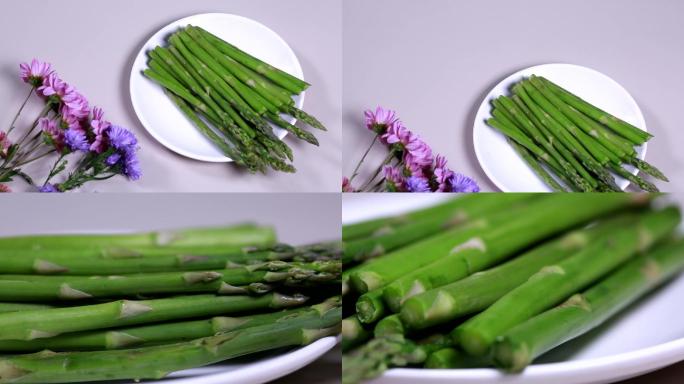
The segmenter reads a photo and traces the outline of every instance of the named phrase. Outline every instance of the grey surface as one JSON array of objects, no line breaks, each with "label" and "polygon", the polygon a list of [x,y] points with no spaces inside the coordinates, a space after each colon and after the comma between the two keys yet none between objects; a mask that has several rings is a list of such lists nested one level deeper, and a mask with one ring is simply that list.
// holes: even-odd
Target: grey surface
[{"label": "grey surface", "polygon": [[274,226],[280,241],[297,244],[339,239],[341,231],[341,207],[340,196],[336,194],[206,194],[181,193],[177,194],[137,194],[115,193],[111,194],[81,194],[63,195],[41,194],[6,194],[0,200],[0,211],[5,219],[0,221],[0,236],[81,231],[141,231],[185,227],[219,225],[248,222]]},{"label": "grey surface", "polygon": [[[73,0],[50,1],[42,0],[3,0],[0,6],[0,48],[2,55],[0,64],[0,127],[7,127],[28,89],[18,78],[18,64],[36,57],[52,63],[65,80],[78,88],[94,104],[104,108],[109,119],[117,124],[131,128],[139,136],[144,179],[135,183],[128,183],[119,178],[107,182],[90,184],[83,191],[128,191],[133,192],[210,191],[339,191],[341,155],[341,2],[337,0],[230,0],[127,0],[107,1]],[[233,13],[251,18],[271,28],[288,42],[301,62],[305,77],[313,86],[307,92],[304,110],[317,117],[327,125],[329,133],[316,132],[321,144],[319,148],[288,137],[285,141],[294,149],[297,174],[250,175],[225,164],[205,163],[185,158],[168,150],[147,134],[135,115],[130,102],[128,83],[133,59],[145,41],[163,26],[182,17],[205,12]],[[14,190],[25,190],[23,184],[15,183]],[[36,115],[27,114],[26,124]],[[40,167],[46,174],[49,165]]]},{"label": "grey surface", "polygon": [[[684,2],[679,0],[578,0],[574,1],[546,0],[421,0],[344,0],[343,175],[349,175],[373,136],[362,127],[362,110],[380,105],[397,110],[408,128],[420,134],[436,152],[445,154],[452,168],[476,178],[483,190],[496,190],[477,163],[472,144],[472,127],[476,110],[487,92],[504,77],[520,69],[543,63],[564,62],[588,66],[606,74],[624,86],[636,100],[645,116],[648,128],[655,136],[648,146],[647,160],[662,169],[673,182],[657,184],[665,191],[680,191],[684,189],[684,152],[677,147],[684,139],[681,122],[684,57],[682,42],[684,38]],[[382,151],[375,151],[369,163],[378,164],[385,155]]]}]

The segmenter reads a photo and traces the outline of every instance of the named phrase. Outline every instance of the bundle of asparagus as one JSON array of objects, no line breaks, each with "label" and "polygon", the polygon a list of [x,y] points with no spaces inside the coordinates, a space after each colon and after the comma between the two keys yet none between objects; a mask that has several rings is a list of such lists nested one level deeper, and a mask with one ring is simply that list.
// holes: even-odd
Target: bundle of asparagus
[{"label": "bundle of asparagus", "polygon": [[0,351],[8,356],[0,357],[0,382],[50,383],[124,379],[156,379],[174,371],[201,366],[261,351],[291,346],[305,345],[322,337],[338,333],[342,314],[339,286],[342,268],[340,246],[334,243],[293,246],[277,243],[272,228],[249,225],[129,234],[32,236],[0,238]]},{"label": "bundle of asparagus", "polygon": [[[498,367],[510,371],[521,371],[541,354],[594,328],[684,268],[684,238],[673,234],[681,219],[679,209],[673,206],[657,209],[650,204],[658,195],[592,194],[519,195],[524,197],[507,209],[480,213],[479,217],[467,218],[459,228],[443,229],[430,236],[361,264],[344,270],[348,290],[345,296],[345,317],[342,322],[343,348],[343,382],[354,383],[380,375],[388,367],[409,365],[430,368]],[[405,216],[400,225],[421,221],[421,210]],[[465,210],[484,203],[469,198],[458,208]],[[378,220],[353,225],[347,228],[375,227]],[[355,308],[346,307],[348,300],[357,303]],[[391,226],[395,221],[387,218],[381,220]],[[483,199],[498,198],[498,194]]]},{"label": "bundle of asparagus", "polygon": [[293,158],[292,150],[274,134],[272,124],[311,144],[318,145],[318,141],[313,134],[283,119],[282,114],[290,115],[314,128],[326,130],[317,119],[296,107],[291,96],[303,93],[309,84],[250,55],[229,43],[199,27],[188,26],[172,34],[168,39],[170,46],[166,48],[159,46],[149,52],[149,68],[144,71],[145,75],[162,86],[167,94],[189,120],[228,157],[252,172],[265,172],[266,168],[287,172],[295,172],[295,168],[289,163]]},{"label": "bundle of asparagus", "polygon": [[654,166],[638,158],[634,147],[645,143],[652,135],[596,107],[543,77],[534,75],[512,86],[513,97],[501,96],[493,100],[492,118],[487,120],[487,124],[503,133],[509,142],[536,174],[554,191],[569,191],[598,192],[619,191],[613,176],[623,177],[644,191],[657,192],[658,188],[652,183],[622,167],[630,164],[646,174],[667,182],[667,177]]}]

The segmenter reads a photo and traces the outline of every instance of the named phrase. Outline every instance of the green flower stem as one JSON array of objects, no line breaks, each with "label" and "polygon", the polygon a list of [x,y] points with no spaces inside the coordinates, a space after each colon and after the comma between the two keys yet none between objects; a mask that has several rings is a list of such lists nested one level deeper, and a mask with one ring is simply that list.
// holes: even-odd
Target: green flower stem
[{"label": "green flower stem", "polygon": [[354,169],[350,178],[349,180],[350,184],[358,174],[358,172],[362,164],[365,160],[370,151],[376,142],[380,135],[378,132],[373,138],[370,145],[366,150],[361,158],[359,162]]},{"label": "green flower stem", "polygon": [[35,89],[35,86],[32,86],[28,94],[23,102],[20,107],[17,113],[13,119],[7,132],[7,136],[14,129],[16,121],[17,121],[27,103]]},{"label": "green flower stem", "polygon": [[369,178],[367,182],[363,184],[363,186],[358,190],[363,191],[370,186],[370,185],[377,177],[380,173],[384,167],[384,166],[389,164],[395,157],[396,153],[396,150],[392,149],[389,153],[388,155],[378,168],[376,170],[372,176],[373,177]]}]

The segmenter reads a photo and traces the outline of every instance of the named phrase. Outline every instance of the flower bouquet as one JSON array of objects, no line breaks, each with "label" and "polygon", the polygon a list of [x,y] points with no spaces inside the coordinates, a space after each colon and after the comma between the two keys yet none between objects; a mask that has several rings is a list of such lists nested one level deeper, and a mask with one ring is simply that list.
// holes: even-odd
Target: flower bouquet
[{"label": "flower bouquet", "polygon": [[[473,179],[448,169],[445,157],[438,155],[434,156],[430,147],[417,135],[407,129],[398,118],[395,111],[385,109],[378,107],[375,111],[369,110],[365,111],[365,126],[375,134],[371,143],[352,173],[351,178],[344,177],[342,183],[342,192],[479,192],[479,187]],[[359,169],[370,151],[378,141],[387,147],[389,151],[385,159],[367,181],[357,188],[353,187],[352,183],[359,173]]]},{"label": "flower bouquet", "polygon": [[[6,131],[0,131],[0,183],[8,183],[18,176],[38,191],[43,192],[64,192],[78,188],[90,181],[108,179],[121,174],[131,180],[138,180],[142,175],[137,155],[138,147],[136,138],[131,132],[104,119],[104,111],[98,107],[90,108],[87,99],[72,86],[63,81],[53,69],[51,65],[34,59],[31,63],[20,64],[20,78],[32,88]],[[20,116],[34,92],[44,102],[44,107],[32,124],[22,131],[16,128]],[[27,164],[46,159],[54,161],[46,175],[39,175],[43,181],[37,184],[35,177],[26,173],[21,169]],[[0,184],[0,190],[8,193],[9,187],[5,184]]]}]

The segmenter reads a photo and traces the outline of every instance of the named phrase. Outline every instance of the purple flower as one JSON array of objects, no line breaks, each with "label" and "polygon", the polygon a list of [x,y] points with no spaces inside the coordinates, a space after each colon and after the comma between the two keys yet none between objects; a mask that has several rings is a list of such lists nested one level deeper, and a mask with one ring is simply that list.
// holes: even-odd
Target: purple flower
[{"label": "purple flower", "polygon": [[430,192],[429,181],[422,177],[412,176],[406,180],[405,184],[407,192]]},{"label": "purple flower", "polygon": [[0,131],[0,157],[5,157],[9,148],[12,144],[6,133],[4,131]]},{"label": "purple flower", "polygon": [[137,145],[137,140],[134,134],[122,127],[115,125],[111,125],[108,131],[108,138],[111,146],[115,148],[123,151],[127,151],[128,149],[133,148]]},{"label": "purple flower", "polygon": [[64,135],[67,146],[73,151],[81,151],[86,152],[89,150],[90,146],[87,139],[85,134],[81,131],[72,129],[67,129]]},{"label": "purple flower", "polygon": [[397,116],[395,111],[391,110],[387,110],[379,106],[378,106],[375,111],[369,110],[364,111],[365,120],[365,124],[368,129],[377,133],[378,134],[384,134],[388,128],[396,124],[399,120]]},{"label": "purple flower", "polygon": [[105,120],[104,119],[104,113],[102,109],[98,107],[93,107],[93,116],[90,122],[90,125],[95,136],[93,143],[91,145],[90,150],[98,153],[102,153],[106,148],[107,144],[106,135],[106,131],[111,127],[111,123]]},{"label": "purple flower", "polygon": [[8,193],[12,192],[11,188],[8,186],[4,184],[0,184],[0,193]]},{"label": "purple flower", "polygon": [[452,181],[454,177],[454,172],[447,168],[447,159],[443,156],[437,155],[435,161],[435,166],[433,172],[437,186],[437,192],[450,192],[451,186]]},{"label": "purple flower", "polygon": [[128,178],[128,179],[133,181],[138,180],[142,177],[142,171],[140,167],[139,161],[134,151],[130,150],[124,154],[124,170],[123,168],[124,173]]},{"label": "purple flower", "polygon": [[121,154],[117,153],[115,153],[107,157],[106,162],[107,165],[112,166],[116,164],[120,161],[122,157]]},{"label": "purple flower", "polygon": [[342,192],[355,192],[354,188],[352,186],[350,181],[347,177],[343,177],[342,182]]},{"label": "purple flower", "polygon": [[48,76],[54,72],[51,67],[49,63],[38,61],[37,59],[33,59],[30,64],[28,63],[24,63],[20,64],[20,77],[25,83],[29,83],[35,87],[42,85],[44,78]]},{"label": "purple flower", "polygon": [[466,176],[459,173],[455,173],[451,181],[451,192],[466,193],[480,192],[480,189],[476,182],[472,179]]},{"label": "purple flower", "polygon": [[39,191],[39,192],[44,193],[59,193],[61,192],[55,185],[48,183],[47,184],[40,188]]},{"label": "purple flower", "polygon": [[55,95],[59,96],[63,95],[67,85],[54,71],[47,76],[43,80],[42,84],[37,90],[39,94],[45,97],[49,97]]},{"label": "purple flower", "polygon": [[39,125],[42,131],[50,144],[52,144],[59,153],[64,149],[65,141],[64,130],[60,128],[56,120],[52,120],[47,118],[41,118],[39,121]]},{"label": "purple flower", "polygon": [[397,122],[389,126],[385,133],[381,137],[381,141],[386,144],[390,145],[395,144],[399,144],[403,147],[404,143],[408,144],[411,138],[412,134],[401,122]]},{"label": "purple flower", "polygon": [[387,189],[390,191],[403,191],[404,177],[401,169],[395,168],[389,165],[383,166],[383,174],[386,181]]}]

